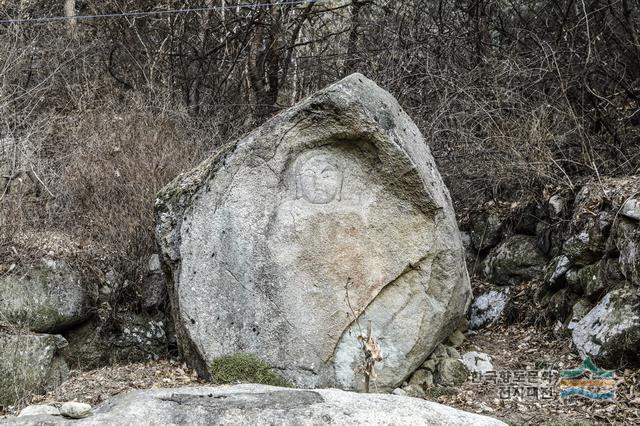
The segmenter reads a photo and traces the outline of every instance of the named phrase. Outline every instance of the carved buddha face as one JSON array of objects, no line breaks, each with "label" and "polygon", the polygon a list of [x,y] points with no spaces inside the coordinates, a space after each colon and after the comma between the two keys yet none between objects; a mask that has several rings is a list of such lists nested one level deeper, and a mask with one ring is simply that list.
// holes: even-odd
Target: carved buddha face
[{"label": "carved buddha face", "polygon": [[326,204],[334,200],[338,194],[339,197],[342,184],[342,173],[338,161],[330,155],[325,153],[320,153],[310,157],[300,165],[297,176],[299,192],[306,200],[314,204]]}]

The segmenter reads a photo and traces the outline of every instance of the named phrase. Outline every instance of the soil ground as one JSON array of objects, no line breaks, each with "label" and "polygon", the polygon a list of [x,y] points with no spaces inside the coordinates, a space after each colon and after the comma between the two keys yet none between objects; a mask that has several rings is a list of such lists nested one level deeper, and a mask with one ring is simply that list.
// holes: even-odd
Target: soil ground
[{"label": "soil ground", "polygon": [[[558,396],[554,380],[541,381],[538,385],[548,391],[552,389],[553,395],[550,399],[519,397],[505,399],[500,395],[501,385],[472,377],[461,386],[448,388],[436,387],[429,388],[427,399],[469,411],[498,418],[512,425],[534,425],[538,424],[576,426],[596,424],[640,425],[640,369],[617,371],[617,394],[615,400],[599,402],[575,398],[564,400]],[[580,360],[570,349],[570,339],[565,336],[558,336],[544,327],[513,325],[497,325],[467,336],[467,340],[459,348],[460,352],[475,351],[490,353],[495,372],[531,370],[538,372],[574,368],[580,364]],[[74,371],[66,382],[48,394],[34,397],[31,403],[60,402],[75,400],[95,405],[112,396],[134,389],[192,386],[204,384],[191,369],[173,360],[162,360],[147,363],[108,367],[86,372]]]},{"label": "soil ground", "polygon": [[[616,372],[617,387],[615,401],[595,401],[578,397],[563,399],[558,395],[557,374],[560,370],[575,368],[581,364],[581,359],[571,351],[571,339],[567,336],[559,336],[547,328],[513,325],[497,325],[469,336],[459,349],[461,353],[472,351],[485,352],[491,356],[498,383],[484,379],[472,378],[459,387],[443,389],[433,388],[429,399],[465,410],[495,417],[514,425],[544,424],[551,425],[586,425],[595,424],[640,425],[640,369],[628,369]],[[513,376],[521,370],[538,372],[539,379],[518,381]],[[533,394],[528,398],[526,387],[538,388],[538,398]],[[512,394],[515,388],[523,389],[522,396],[508,395],[507,386]],[[513,372],[506,375],[505,384],[500,384],[500,375],[505,372]]]}]

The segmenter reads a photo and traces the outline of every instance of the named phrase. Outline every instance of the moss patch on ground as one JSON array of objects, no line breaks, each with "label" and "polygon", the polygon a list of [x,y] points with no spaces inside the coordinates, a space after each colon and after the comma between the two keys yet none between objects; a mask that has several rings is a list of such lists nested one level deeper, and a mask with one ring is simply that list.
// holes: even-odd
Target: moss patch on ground
[{"label": "moss patch on ground", "polygon": [[241,353],[216,358],[211,364],[209,371],[214,382],[222,384],[239,383],[253,383],[285,387],[291,386],[286,380],[276,373],[264,362],[254,355]]}]

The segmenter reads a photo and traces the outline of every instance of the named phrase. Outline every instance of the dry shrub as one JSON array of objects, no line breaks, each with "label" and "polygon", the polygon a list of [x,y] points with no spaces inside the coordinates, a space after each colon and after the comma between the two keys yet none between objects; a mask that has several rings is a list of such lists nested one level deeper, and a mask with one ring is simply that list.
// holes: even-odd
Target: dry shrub
[{"label": "dry shrub", "polygon": [[66,160],[60,165],[56,209],[53,213],[54,220],[63,228],[83,239],[99,242],[112,265],[131,281],[141,277],[142,267],[154,249],[153,224],[153,205],[156,193],[173,178],[199,160],[203,155],[205,143],[187,132],[186,126],[180,116],[175,117],[165,110],[158,111],[144,105],[140,99],[133,98],[127,101],[125,105],[109,105],[105,108],[84,112],[79,117],[66,117],[58,130],[60,135],[67,138],[66,152],[58,155]]},{"label": "dry shrub", "polygon": [[93,259],[77,259],[86,271],[88,265],[98,276],[112,268],[121,279],[116,300],[140,283],[148,257],[155,251],[153,228],[153,206],[156,193],[173,178],[200,160],[217,143],[215,128],[194,127],[188,117],[179,111],[173,111],[154,101],[136,96],[126,96],[101,105],[84,104],[72,113],[55,117],[39,139],[39,149],[33,164],[40,164],[35,168],[45,187],[37,192],[31,183],[27,191],[18,191],[13,183],[0,204],[3,225],[1,233],[2,263],[27,259],[29,255],[42,255],[41,251],[30,250],[20,242],[25,234],[45,236],[49,231],[63,232],[87,249],[85,254]]}]

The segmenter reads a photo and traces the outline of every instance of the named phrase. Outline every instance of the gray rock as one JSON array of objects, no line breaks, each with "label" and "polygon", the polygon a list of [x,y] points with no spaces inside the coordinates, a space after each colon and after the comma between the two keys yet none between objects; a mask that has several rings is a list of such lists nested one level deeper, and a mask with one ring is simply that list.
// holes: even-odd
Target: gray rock
[{"label": "gray rock", "polygon": [[450,358],[460,359],[460,354],[455,348],[450,346],[446,346],[447,357]]},{"label": "gray rock", "polygon": [[543,299],[547,302],[542,304],[546,306],[546,313],[549,317],[563,322],[570,316],[572,308],[578,299],[579,296],[565,288],[561,289],[561,290],[549,295]]},{"label": "gray rock", "polygon": [[84,403],[74,401],[70,401],[62,404],[59,410],[60,415],[68,418],[75,419],[81,419],[89,417],[92,413],[92,409],[91,405]]},{"label": "gray rock", "polygon": [[315,94],[276,117],[165,187],[156,200],[156,235],[167,270],[171,270],[170,293],[180,353],[205,378],[214,359],[243,351],[255,354],[294,384],[301,387],[337,386],[346,389],[363,389],[364,378],[353,373],[363,357],[357,337],[371,320],[373,335],[381,343],[384,359],[377,364],[379,390],[393,390],[424,361],[427,354],[451,333],[469,305],[470,285],[464,262],[464,252],[449,196],[422,135],[391,95],[357,73]]},{"label": "gray rock", "polygon": [[413,385],[418,386],[423,388],[426,386],[430,386],[434,384],[434,379],[433,374],[431,371],[424,369],[418,369],[411,377],[409,381],[409,385]]},{"label": "gray rock", "polygon": [[438,359],[428,359],[422,364],[421,368],[429,371],[433,373],[437,370]]},{"label": "gray rock", "polygon": [[166,281],[164,275],[160,272],[147,274],[145,277],[142,284],[142,296],[141,300],[143,309],[160,308],[165,302],[167,297],[166,286]]},{"label": "gray rock", "polygon": [[134,391],[112,398],[96,408],[93,416],[79,420],[71,420],[53,416],[24,417],[0,421],[0,424],[33,425],[51,424],[96,425],[122,425],[187,424],[196,426],[205,425],[275,425],[290,426],[306,424],[313,425],[336,424],[360,425],[364,426],[397,424],[402,425],[434,425],[443,426],[452,425],[505,426],[505,423],[492,418],[470,413],[432,402],[404,396],[381,394],[357,394],[334,389],[300,390],[259,385],[236,385],[217,387],[199,387]]},{"label": "gray rock", "polygon": [[67,370],[66,365],[58,356],[59,349],[67,343],[61,336],[45,335],[4,334],[0,333],[0,398],[0,406],[11,405],[24,398],[51,388],[59,384],[60,380]]},{"label": "gray rock", "polygon": [[426,397],[426,393],[424,389],[421,385],[413,384],[409,384],[403,388],[407,395],[414,398],[418,398],[423,399]]},{"label": "gray rock", "polygon": [[578,274],[578,269],[576,268],[571,268],[566,272],[565,276],[565,280],[568,287],[574,289],[574,290],[579,288],[580,284]]},{"label": "gray rock", "polygon": [[166,279],[161,268],[160,259],[158,254],[154,254],[149,257],[147,271],[142,284],[142,307],[147,310],[161,307],[165,302],[167,297],[166,286]]},{"label": "gray rock", "polygon": [[97,297],[97,284],[83,279],[79,273],[60,260],[43,259],[36,264],[26,267],[19,267],[10,273],[0,277],[0,317],[5,321],[18,327],[23,327],[36,332],[57,332],[86,320],[92,315]]},{"label": "gray rock", "polygon": [[472,244],[476,251],[482,251],[493,247],[499,243],[502,235],[502,231],[507,216],[497,211],[481,211],[471,215],[470,222],[471,226],[469,232]]},{"label": "gray rock", "polygon": [[572,336],[573,342],[582,357],[589,356],[598,364],[606,367],[631,366],[640,366],[640,354],[637,350],[640,346],[640,295],[637,288],[625,288],[611,291],[583,318],[573,328]]},{"label": "gray rock", "polygon": [[38,415],[50,415],[55,416],[60,414],[59,409],[54,406],[50,405],[29,405],[21,410],[17,417],[31,416]]},{"label": "gray rock", "polygon": [[465,340],[465,335],[459,330],[457,330],[449,336],[448,341],[449,342],[451,346],[456,347],[460,346]]},{"label": "gray rock", "polygon": [[555,257],[548,265],[547,264],[544,280],[546,286],[550,288],[556,287],[562,283],[564,279],[566,274],[571,268],[571,264],[570,260],[565,255]]},{"label": "gray rock", "polygon": [[153,253],[155,254],[151,255],[148,261],[148,265],[147,268],[149,273],[157,273],[161,272],[161,267],[160,258],[159,254]]},{"label": "gray rock", "polygon": [[506,290],[496,291],[492,290],[477,297],[471,306],[470,310],[469,329],[476,330],[491,324],[499,320],[509,299],[509,289],[504,289]]},{"label": "gray rock", "polygon": [[592,298],[603,292],[607,286],[601,271],[602,261],[594,264],[583,267],[577,272],[579,285],[582,292],[586,297]]},{"label": "gray rock", "polygon": [[491,362],[491,358],[488,354],[480,352],[473,351],[463,354],[461,361],[465,366],[469,372],[473,373],[484,374],[489,371],[493,371],[494,368]]},{"label": "gray rock", "polygon": [[486,278],[493,283],[500,285],[508,285],[517,284],[524,281],[528,281],[542,276],[547,260],[543,253],[539,249],[535,237],[523,235],[513,235],[491,250],[484,261],[483,272]]},{"label": "gray rock", "polygon": [[621,272],[624,276],[626,281],[638,285],[640,282],[640,224],[624,219],[619,220],[612,236],[613,243],[619,253],[618,261]]},{"label": "gray rock", "polygon": [[572,264],[579,266],[585,266],[598,261],[602,258],[609,233],[610,226],[613,218],[611,213],[606,211],[600,211],[597,216],[590,215],[585,219],[580,219],[574,218],[572,224],[572,235],[564,242],[562,250],[564,255],[568,257]]},{"label": "gray rock", "polygon": [[165,323],[164,316],[160,314],[155,316],[144,314],[125,314],[119,318],[120,322],[120,332],[111,336],[109,339],[111,362],[142,362],[158,359],[167,355],[167,338],[165,330]]},{"label": "gray rock", "polygon": [[580,320],[586,316],[590,312],[593,307],[589,299],[585,298],[581,298],[573,305],[571,317],[567,326],[567,330],[573,330]]},{"label": "gray rock", "polygon": [[447,346],[446,346],[442,344],[438,344],[428,358],[433,359],[448,358],[449,356],[448,352],[447,351]]},{"label": "gray rock", "polygon": [[403,389],[401,388],[397,388],[392,391],[393,396],[394,395],[401,396],[408,396],[407,392]]},{"label": "gray rock", "polygon": [[553,195],[555,196],[550,197],[548,202],[549,208],[549,213],[552,218],[560,217],[564,211],[566,207],[566,201],[562,196],[558,195]]},{"label": "gray rock", "polygon": [[466,367],[459,359],[447,358],[448,359],[443,359],[438,362],[437,370],[434,378],[434,382],[439,385],[448,386],[456,386],[460,385],[466,381],[469,373]]},{"label": "gray rock", "polygon": [[143,313],[137,314],[126,313],[116,316],[114,326],[105,329],[99,321],[88,322],[64,334],[70,345],[62,351],[66,359],[73,368],[84,369],[92,369],[115,363],[123,363],[144,362],[161,358],[167,355],[168,347],[165,316],[160,313],[153,315]]},{"label": "gray rock", "polygon": [[640,200],[633,198],[629,198],[623,205],[620,214],[631,219],[640,220]]}]

